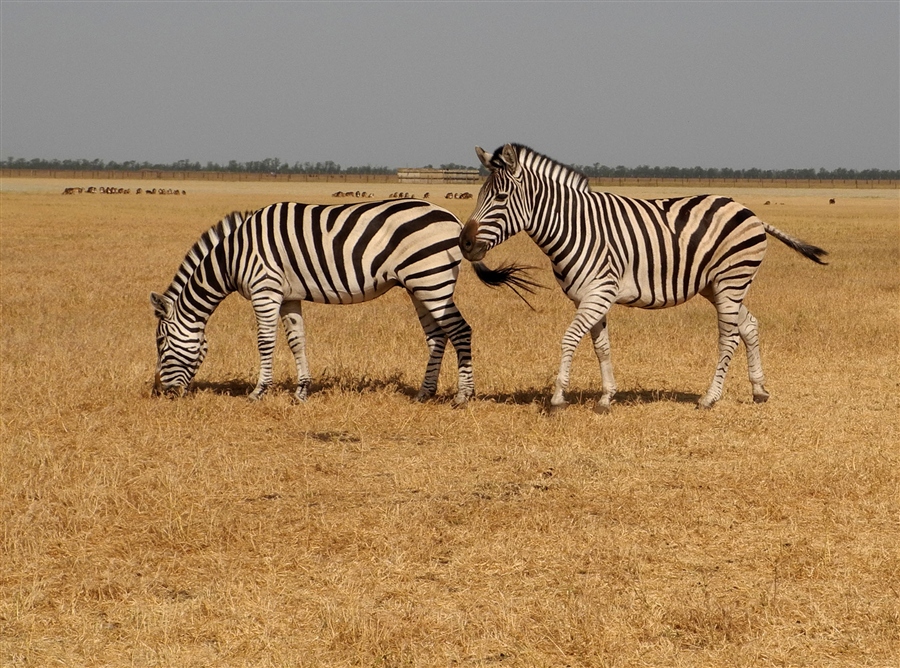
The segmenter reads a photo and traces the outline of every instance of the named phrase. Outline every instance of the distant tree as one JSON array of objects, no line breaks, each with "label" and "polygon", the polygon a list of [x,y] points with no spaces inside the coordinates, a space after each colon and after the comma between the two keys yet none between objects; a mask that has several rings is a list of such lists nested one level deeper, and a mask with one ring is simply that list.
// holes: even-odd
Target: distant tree
[{"label": "distant tree", "polygon": [[476,168],[469,165],[464,165],[450,162],[452,163],[442,164],[440,165],[440,169],[449,170],[471,170]]},{"label": "distant tree", "polygon": [[368,166],[356,167],[350,167],[343,171],[348,174],[392,174],[396,173],[396,169],[392,169],[385,166]]}]

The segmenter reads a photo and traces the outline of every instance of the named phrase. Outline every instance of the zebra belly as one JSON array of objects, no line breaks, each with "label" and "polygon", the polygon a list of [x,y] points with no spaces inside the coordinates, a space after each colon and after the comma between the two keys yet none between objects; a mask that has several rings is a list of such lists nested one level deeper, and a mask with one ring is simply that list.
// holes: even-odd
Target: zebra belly
[{"label": "zebra belly", "polygon": [[283,287],[283,301],[290,301],[302,300],[316,303],[337,304],[353,304],[366,302],[377,298],[398,285],[398,281],[384,277],[380,280],[373,279],[361,285],[355,285],[350,288],[339,284],[331,285],[339,281],[313,280],[310,276],[303,279],[296,276],[286,277]]},{"label": "zebra belly", "polygon": [[661,289],[661,282],[657,282],[652,288],[648,283],[642,286],[638,286],[632,277],[622,281],[615,303],[631,307],[650,309],[659,309],[671,307],[683,303],[697,294],[692,291],[684,294],[672,289],[665,291]]}]

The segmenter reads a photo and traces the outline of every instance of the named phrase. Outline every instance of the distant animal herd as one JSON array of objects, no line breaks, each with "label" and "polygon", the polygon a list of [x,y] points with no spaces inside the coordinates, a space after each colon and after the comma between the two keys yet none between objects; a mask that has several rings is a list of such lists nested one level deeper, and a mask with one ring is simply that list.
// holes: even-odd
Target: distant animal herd
[{"label": "distant animal herd", "polygon": [[[86,188],[80,187],[66,187],[61,194],[70,195],[86,193],[91,194],[131,194],[132,190],[128,188],[102,186],[98,187],[91,186]],[[166,188],[158,188],[147,189],[137,188],[134,194],[187,195],[185,190]],[[356,191],[337,191],[331,194],[335,198],[349,198],[376,199],[375,193]],[[473,198],[473,194],[469,192],[447,192],[444,197],[448,199],[467,200]],[[418,197],[408,192],[393,192],[386,199],[414,199]],[[421,199],[430,199],[431,192],[425,192]]]},{"label": "distant animal herd", "polygon": [[[364,191],[337,191],[331,194],[333,198],[351,198],[374,199],[377,195]],[[444,198],[449,199],[467,200],[473,198],[472,193],[466,192],[457,193],[447,192]],[[387,196],[387,199],[414,199],[419,198],[415,195],[408,192],[402,192],[396,191]],[[426,200],[430,199],[431,192],[425,192],[421,198]]]},{"label": "distant animal herd", "polygon": [[[86,188],[78,187],[69,187],[65,188],[62,194],[67,195],[87,193],[88,194],[131,194],[131,189],[127,188],[107,187],[103,186],[97,187],[91,187]],[[187,195],[185,190],[166,188],[168,189],[159,188],[147,189],[137,188],[135,194]]]},{"label": "distant animal herd", "polygon": [[[77,187],[68,187],[64,189],[62,194],[67,195],[86,193],[91,194],[97,193],[102,194],[131,194],[131,188],[103,187],[87,187],[87,188]],[[147,189],[137,188],[134,194],[186,195],[187,191],[171,188],[159,188]],[[356,191],[337,191],[331,194],[333,198],[349,198],[376,199],[375,193]],[[474,198],[471,192],[447,192],[443,198],[447,199],[466,200]],[[398,192],[390,193],[386,199],[414,199],[418,197],[408,192]],[[429,200],[431,192],[425,192],[421,199]],[[836,204],[835,198],[829,198],[829,204]],[[770,205],[771,201],[766,200],[763,205]]]}]

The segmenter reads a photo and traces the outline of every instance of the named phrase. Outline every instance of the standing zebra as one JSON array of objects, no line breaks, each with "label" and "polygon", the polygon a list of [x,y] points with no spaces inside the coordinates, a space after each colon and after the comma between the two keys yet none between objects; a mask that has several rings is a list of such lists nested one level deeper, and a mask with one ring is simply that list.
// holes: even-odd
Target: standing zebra
[{"label": "standing zebra", "polygon": [[[350,304],[371,300],[400,284],[411,295],[430,353],[418,399],[423,400],[435,394],[444,348],[449,337],[458,356],[458,390],[454,403],[462,405],[475,393],[471,361],[471,330],[452,300],[462,257],[457,243],[461,223],[450,211],[419,200],[392,200],[329,206],[286,202],[273,204],[245,216],[234,212],[203,234],[190,250],[165,293],[151,293],[151,301],[158,323],[156,336],[158,356],[154,393],[184,393],[207,353],[206,323],[223,298],[235,291],[251,302],[256,316],[260,369],[258,382],[250,397],[259,400],[272,382],[277,323],[280,315],[299,372],[295,399],[305,401],[310,381],[301,308],[302,300],[332,304]],[[474,271],[485,284],[530,290],[533,282],[520,274],[523,268],[510,265],[494,270],[476,262]]]},{"label": "standing zebra", "polygon": [[479,194],[475,210],[459,237],[464,258],[478,262],[492,248],[523,229],[550,258],[559,285],[576,306],[576,313],[562,340],[562,357],[550,408],[564,408],[571,363],[576,346],[589,330],[601,368],[602,394],[594,410],[606,413],[616,389],[610,357],[607,315],[613,303],[644,308],[661,308],[679,305],[699,293],[714,305],[718,314],[719,360],[712,383],[698,405],[707,409],[720,399],[727,370],[740,337],[746,346],[754,402],[764,402],[768,398],[761,363],[756,319],[742,303],[765,253],[767,232],[812,261],[823,264],[824,250],[793,238],[757,218],[750,210],[728,198],[705,195],[687,198],[644,200],[591,191],[586,176],[522,145],[508,144],[490,154],[476,146],[476,153],[490,173]]}]

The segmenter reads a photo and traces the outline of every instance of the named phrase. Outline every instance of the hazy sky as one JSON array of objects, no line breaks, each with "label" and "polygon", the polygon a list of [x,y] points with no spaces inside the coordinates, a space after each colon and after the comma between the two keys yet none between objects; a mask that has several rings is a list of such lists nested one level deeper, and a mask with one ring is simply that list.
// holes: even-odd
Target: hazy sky
[{"label": "hazy sky", "polygon": [[425,2],[2,2],[0,6],[0,147],[1,157],[218,162],[278,159],[288,163],[332,160],[344,167],[370,165],[397,167],[450,163],[476,165],[475,144],[491,150],[506,142],[521,142],[568,164],[789,168],[900,169],[900,2]]}]

